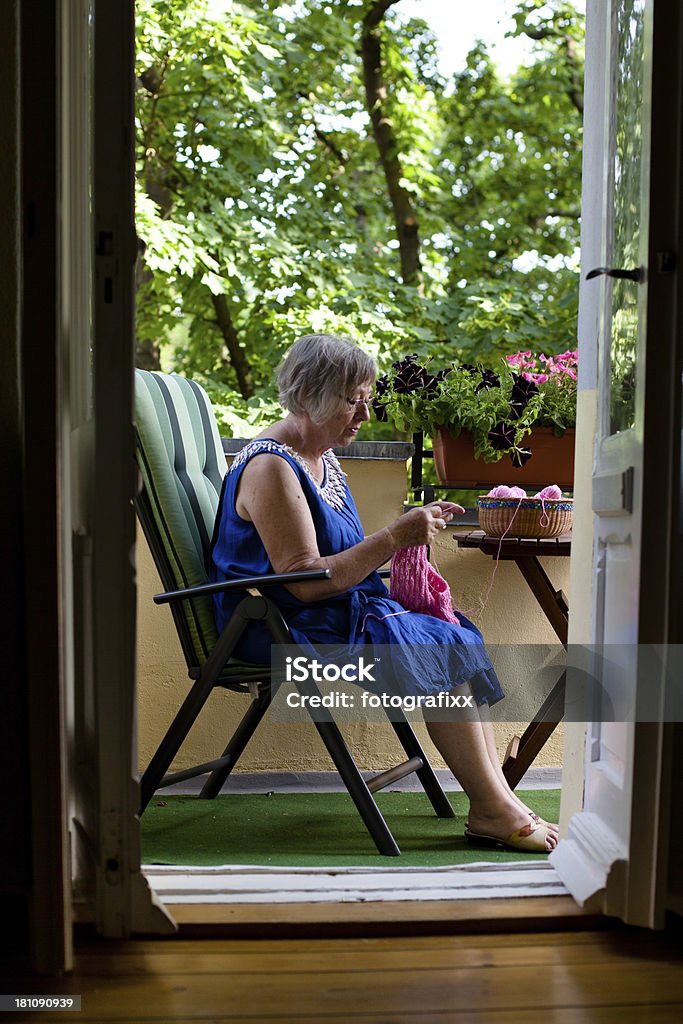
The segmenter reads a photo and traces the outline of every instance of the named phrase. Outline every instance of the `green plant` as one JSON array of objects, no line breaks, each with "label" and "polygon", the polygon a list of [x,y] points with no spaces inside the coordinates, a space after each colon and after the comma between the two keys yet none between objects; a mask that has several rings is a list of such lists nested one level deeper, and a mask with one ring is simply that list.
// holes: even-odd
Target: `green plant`
[{"label": "green plant", "polygon": [[138,365],[210,378],[225,405],[253,427],[252,398],[272,400],[274,369],[300,334],[325,331],[352,335],[385,366],[405,352],[442,353],[472,362],[524,348],[558,352],[576,329],[582,132],[583,16],[569,0],[510,0],[515,35],[535,42],[513,74],[502,74],[484,43],[478,41],[451,74],[439,67],[437,41],[427,23],[394,0],[136,0],[137,29],[136,90],[137,233],[146,246],[136,266]]},{"label": "green plant", "polygon": [[509,454],[513,465],[523,466],[533,453],[525,442],[533,427],[552,427],[558,437],[575,424],[576,404],[577,352],[569,350],[557,356],[534,355],[530,352],[520,352],[503,358],[493,367],[456,362],[436,372],[432,372],[432,359],[420,361],[415,354],[393,364],[390,371],[378,379],[373,407],[378,420],[391,422],[399,429],[435,434],[442,427],[455,437],[464,429],[472,433],[475,457],[494,463]]}]

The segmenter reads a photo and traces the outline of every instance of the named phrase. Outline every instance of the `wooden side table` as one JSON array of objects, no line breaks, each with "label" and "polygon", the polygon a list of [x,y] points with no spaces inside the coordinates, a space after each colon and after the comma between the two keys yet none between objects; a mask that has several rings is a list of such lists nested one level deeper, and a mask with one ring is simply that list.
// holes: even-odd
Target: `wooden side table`
[{"label": "wooden side table", "polygon": [[[540,557],[554,556],[567,557],[571,554],[571,534],[553,538],[498,538],[489,536],[480,530],[456,530],[453,535],[459,547],[476,549],[494,559],[515,562],[562,644],[567,645],[569,607],[564,593],[555,589],[539,561]],[[563,673],[520,738],[516,736],[510,741],[503,763],[503,771],[509,784],[514,789],[563,718],[567,674]]]}]

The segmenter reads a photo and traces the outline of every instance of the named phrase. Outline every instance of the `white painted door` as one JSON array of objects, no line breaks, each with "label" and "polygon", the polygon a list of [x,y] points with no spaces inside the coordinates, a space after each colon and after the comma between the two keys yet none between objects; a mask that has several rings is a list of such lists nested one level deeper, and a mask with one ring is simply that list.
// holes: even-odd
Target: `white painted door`
[{"label": "white painted door", "polygon": [[668,725],[638,718],[652,716],[652,693],[660,681],[642,670],[643,645],[672,643],[669,621],[673,585],[670,549],[674,539],[673,513],[677,510],[679,473],[675,425],[677,344],[675,263],[679,232],[677,207],[680,183],[680,9],[662,0],[589,0],[585,146],[596,148],[585,162],[584,207],[595,219],[586,228],[582,282],[583,324],[595,323],[597,350],[591,364],[596,405],[594,460],[592,473],[593,567],[591,643],[594,647],[593,673],[602,686],[596,690],[592,724],[587,727],[583,811],[572,818],[567,837],[552,859],[566,884],[580,902],[640,925],[656,926],[663,917],[669,780]]}]

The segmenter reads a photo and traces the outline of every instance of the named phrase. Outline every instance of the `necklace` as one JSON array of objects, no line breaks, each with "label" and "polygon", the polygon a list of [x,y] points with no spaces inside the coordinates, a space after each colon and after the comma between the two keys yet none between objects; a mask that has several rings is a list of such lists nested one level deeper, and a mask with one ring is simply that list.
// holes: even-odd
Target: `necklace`
[{"label": "necklace", "polygon": [[240,451],[233,461],[229,472],[236,471],[254,455],[263,451],[279,453],[283,451],[298,464],[311,482],[319,495],[326,503],[339,512],[344,506],[346,491],[344,474],[336,457],[331,449],[324,453],[321,460],[325,471],[322,482],[317,480],[308,462],[294,449],[283,442],[268,438],[261,438],[248,442]]}]

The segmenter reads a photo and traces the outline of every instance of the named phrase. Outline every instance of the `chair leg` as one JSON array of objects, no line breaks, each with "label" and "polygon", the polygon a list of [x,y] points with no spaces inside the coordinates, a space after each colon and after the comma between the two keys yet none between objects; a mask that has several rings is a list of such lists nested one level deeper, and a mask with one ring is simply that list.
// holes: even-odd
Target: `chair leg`
[{"label": "chair leg", "polygon": [[400,856],[400,850],[349,750],[335,721],[314,721],[317,730],[374,842],[380,854],[387,856]]},{"label": "chair leg", "polygon": [[[329,711],[321,706],[316,709],[314,716],[308,703],[306,707],[313,722],[355,805],[374,841],[380,854],[387,856],[400,856],[400,850],[349,750],[337,725]],[[266,619],[274,643],[291,643],[291,636],[286,630],[281,615],[271,607]],[[320,691],[313,681],[297,686],[301,693],[321,697]]]},{"label": "chair leg", "polygon": [[240,722],[224,751],[222,757],[230,757],[229,762],[224,766],[213,771],[209,776],[199,794],[201,799],[211,799],[217,796],[264,716],[271,702],[270,687],[266,687],[264,692],[251,702],[250,706]]},{"label": "chair leg", "polygon": [[400,709],[392,709],[391,725],[408,758],[419,757],[423,763],[423,767],[417,770],[416,774],[437,815],[442,818],[455,817],[455,812],[436,776],[411,725]]},{"label": "chair leg", "polygon": [[207,700],[215,685],[213,679],[204,679],[200,677],[191,688],[143,775],[140,784],[140,814],[142,814],[157,788]]},{"label": "chair leg", "polygon": [[[331,715],[326,715],[326,721],[313,721],[353,801],[380,853],[387,856],[400,856],[400,850],[348,748],[337,725]],[[266,712],[271,702],[271,695],[269,687],[264,694],[252,703],[222,755],[231,757],[230,763],[212,772],[199,794],[200,798],[213,798],[218,794]]]},{"label": "chair leg", "polygon": [[199,677],[194,683],[142,777],[140,785],[140,814],[142,814],[181,746],[215,686],[220,673],[245,630],[247,623],[246,614],[239,614],[243,604],[248,609],[248,602],[255,599],[247,598],[240,605],[220,636],[202,667]]}]

